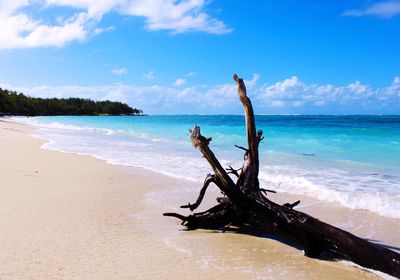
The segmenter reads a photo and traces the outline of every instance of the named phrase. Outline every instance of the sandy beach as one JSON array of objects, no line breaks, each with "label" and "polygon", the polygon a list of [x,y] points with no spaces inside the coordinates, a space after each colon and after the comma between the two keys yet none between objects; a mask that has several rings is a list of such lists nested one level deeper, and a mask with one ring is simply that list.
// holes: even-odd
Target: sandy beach
[{"label": "sandy beach", "polygon": [[[221,279],[225,278],[242,279],[381,279],[375,273],[340,262],[317,260],[304,257],[301,250],[272,239],[231,233],[223,233],[203,230],[184,231],[178,220],[162,217],[163,211],[180,211],[179,206],[195,199],[199,185],[192,182],[175,179],[142,169],[111,165],[95,158],[46,150],[41,148],[44,142],[32,136],[32,128],[0,118],[0,218],[0,279]],[[302,205],[298,209],[364,237],[395,247],[400,247],[398,236],[398,220],[380,217],[367,211],[348,210],[333,204],[301,197]],[[300,199],[296,196],[281,194],[274,196],[272,200],[285,202]],[[182,193],[181,187],[193,184],[193,193]],[[204,207],[213,203],[209,197]]]}]

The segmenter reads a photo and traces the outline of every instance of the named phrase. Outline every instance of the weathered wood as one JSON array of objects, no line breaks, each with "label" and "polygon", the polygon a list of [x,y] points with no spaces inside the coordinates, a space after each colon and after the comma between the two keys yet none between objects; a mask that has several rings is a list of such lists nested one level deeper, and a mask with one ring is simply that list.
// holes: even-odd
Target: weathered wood
[{"label": "weathered wood", "polygon": [[[238,90],[239,98],[243,106],[246,120],[246,131],[248,148],[236,146],[245,151],[243,167],[236,169],[231,167],[224,169],[208,146],[212,140],[201,135],[199,126],[195,126],[190,132],[190,138],[194,147],[198,149],[212,167],[214,174],[208,174],[198,197],[195,203],[180,206],[194,211],[200,205],[207,189],[210,184],[215,184],[224,196],[216,200],[219,204],[205,211],[185,216],[175,213],[164,213],[165,216],[170,216],[180,219],[188,229],[196,229],[200,228],[225,230],[228,226],[233,226],[239,230],[257,230],[257,232],[271,234],[287,238],[296,242],[304,248],[305,255],[309,257],[318,257],[322,251],[331,252],[365,267],[381,271],[400,278],[400,255],[391,250],[358,237],[350,233],[321,221],[311,216],[293,209],[300,201],[280,205],[273,202],[265,196],[266,191],[272,191],[260,188],[258,179],[259,165],[258,147],[262,138],[262,131],[256,131],[255,119],[251,102],[247,95],[245,83],[235,73],[234,77]],[[237,178],[236,184],[228,174],[234,174]]]}]

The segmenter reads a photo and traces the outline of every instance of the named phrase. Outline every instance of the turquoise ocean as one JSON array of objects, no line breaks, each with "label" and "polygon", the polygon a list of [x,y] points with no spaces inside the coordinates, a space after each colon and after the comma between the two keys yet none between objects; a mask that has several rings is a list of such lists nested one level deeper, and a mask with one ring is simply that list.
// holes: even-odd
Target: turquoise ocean
[{"label": "turquoise ocean", "polygon": [[[282,192],[305,195],[325,201],[335,201],[346,207],[371,211],[383,216],[400,219],[400,116],[332,116],[290,115],[286,116],[256,115],[257,129],[263,129],[265,138],[260,145],[260,182],[262,187]],[[202,181],[207,173],[212,172],[207,163],[190,143],[188,130],[196,124],[200,125],[203,136],[212,137],[210,146],[222,164],[238,168],[242,165],[243,151],[234,147],[235,144],[246,146],[244,116],[236,115],[157,115],[140,117],[118,116],[77,116],[14,118],[34,126],[36,136],[47,141],[43,148],[54,150],[94,156],[113,164],[145,168],[160,173],[193,181]]]}]

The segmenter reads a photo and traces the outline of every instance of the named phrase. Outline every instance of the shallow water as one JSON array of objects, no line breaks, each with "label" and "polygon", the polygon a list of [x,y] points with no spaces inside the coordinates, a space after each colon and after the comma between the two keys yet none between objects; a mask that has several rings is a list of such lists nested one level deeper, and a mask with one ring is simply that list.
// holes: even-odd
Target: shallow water
[{"label": "shallow water", "polygon": [[[310,196],[326,201],[336,201],[347,207],[372,211],[387,217],[400,218],[400,116],[256,116],[257,129],[263,129],[265,138],[260,147],[260,183],[264,187],[284,192]],[[197,124],[201,126],[203,135],[213,138],[211,147],[223,165],[241,166],[243,152],[233,147],[237,144],[245,147],[246,143],[244,120],[243,116],[224,115],[214,116],[198,116],[178,115],[173,116],[119,117],[41,117],[16,119],[33,125],[38,128],[36,135],[48,141],[45,148],[95,156],[114,164],[142,167],[168,175],[196,181],[202,180],[211,170],[205,161],[191,145],[188,136],[188,129]]]}]

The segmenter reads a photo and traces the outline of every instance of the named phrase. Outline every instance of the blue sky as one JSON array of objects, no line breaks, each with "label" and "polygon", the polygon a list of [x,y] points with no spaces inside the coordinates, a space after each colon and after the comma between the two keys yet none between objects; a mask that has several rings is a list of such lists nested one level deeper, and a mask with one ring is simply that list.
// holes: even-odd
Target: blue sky
[{"label": "blue sky", "polygon": [[220,1],[189,0],[185,1],[157,0],[0,0],[0,86],[40,97],[62,97],[77,96],[86,98],[119,100],[152,114],[189,114],[242,113],[231,75],[236,72],[247,81],[248,91],[258,114],[400,114],[400,1],[343,0],[327,1],[308,0]]}]

